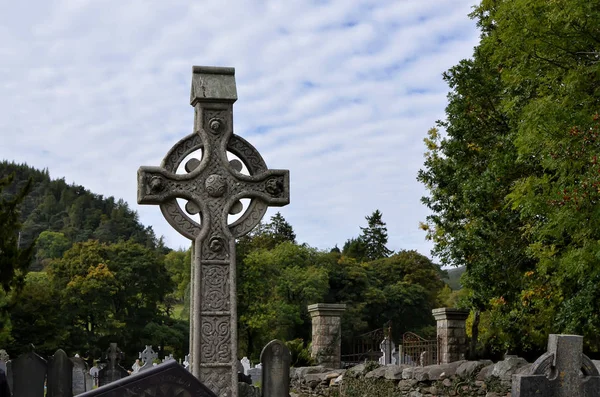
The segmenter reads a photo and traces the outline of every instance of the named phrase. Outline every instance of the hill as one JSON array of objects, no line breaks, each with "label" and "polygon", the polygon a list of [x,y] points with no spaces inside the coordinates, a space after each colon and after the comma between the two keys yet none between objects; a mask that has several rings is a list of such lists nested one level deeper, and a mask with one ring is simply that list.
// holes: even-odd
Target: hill
[{"label": "hill", "polygon": [[0,164],[0,179],[14,173],[14,181],[2,193],[8,195],[14,194],[32,178],[33,184],[31,191],[26,197],[21,207],[21,221],[23,225],[20,237],[20,246],[28,246],[37,239],[36,251],[30,270],[41,270],[51,258],[59,257],[74,243],[95,239],[105,243],[131,240],[147,247],[168,250],[163,245],[161,239],[157,239],[152,228],[144,226],[139,222],[137,213],[129,208],[127,203],[121,199],[117,200],[113,197],[106,197],[91,192],[80,185],[66,183],[64,179],[51,179],[48,170],[39,170],[26,165],[4,160]]},{"label": "hill", "polygon": [[466,268],[463,266],[455,268],[446,270],[448,276],[442,280],[447,283],[452,290],[460,290],[462,287],[460,283],[460,279]]}]

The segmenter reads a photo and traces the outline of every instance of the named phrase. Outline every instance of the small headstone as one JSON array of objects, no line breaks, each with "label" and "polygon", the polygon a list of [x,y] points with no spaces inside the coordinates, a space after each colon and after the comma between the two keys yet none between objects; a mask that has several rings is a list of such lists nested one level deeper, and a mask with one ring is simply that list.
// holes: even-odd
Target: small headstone
[{"label": "small headstone", "polygon": [[162,361],[162,363],[165,363],[169,361],[175,360],[172,354],[168,355],[170,356],[165,356],[165,357]]},{"label": "small headstone", "polygon": [[99,371],[99,386],[105,385],[120,379],[129,375],[129,373],[119,364],[123,356],[122,351],[118,348],[116,343],[110,343],[110,347],[107,351],[106,357],[108,362],[106,366]]},{"label": "small headstone", "polygon": [[248,375],[248,371],[251,367],[250,361],[247,357],[243,357],[241,360],[241,363],[243,367],[243,371],[245,375]]},{"label": "small headstone", "polygon": [[379,359],[379,364],[384,365],[388,365],[392,364],[392,358],[395,351],[395,344],[390,338],[386,336],[380,344],[380,350],[382,355]]},{"label": "small headstone", "polygon": [[91,379],[92,377],[93,386],[97,387],[99,384],[98,379],[99,381],[99,373],[100,369],[95,365],[90,369],[90,372],[89,372]]},{"label": "small headstone", "polygon": [[158,353],[154,352],[153,348],[152,350],[152,345],[146,345],[144,350],[139,354],[139,358],[141,359],[143,364],[141,368],[140,367],[140,372],[141,372],[153,367],[153,361],[158,358]]},{"label": "small headstone", "polygon": [[13,385],[12,389],[14,397],[44,397],[44,384],[46,376],[47,362],[33,351],[33,345],[30,351],[21,355],[15,360],[11,361]]},{"label": "small headstone", "polygon": [[538,358],[530,368],[529,374],[523,374],[513,375],[511,397],[531,397],[535,396],[554,397],[591,397],[600,396],[600,375],[598,370],[589,358],[583,354],[583,337],[576,335],[564,335],[550,334],[548,340],[548,347],[547,352]]},{"label": "small headstone", "polygon": [[7,368],[6,364],[9,360],[10,359],[8,354],[5,349],[0,349],[0,369],[1,369],[6,372],[7,372]]},{"label": "small headstone", "polygon": [[251,377],[253,385],[259,384],[262,380],[262,370],[260,366],[255,367],[248,370],[248,375]]},{"label": "small headstone", "polygon": [[278,340],[273,340],[265,346],[261,353],[260,360],[263,367],[262,376],[262,396],[269,397],[289,397],[289,375],[291,360],[291,355],[289,350],[285,344]]},{"label": "small headstone", "polygon": [[47,377],[47,397],[73,397],[73,364],[66,354],[62,349],[58,349],[48,362]]},{"label": "small headstone", "polygon": [[184,360],[182,364],[186,370],[189,370],[190,365],[189,358],[189,354],[184,357]]},{"label": "small headstone", "polygon": [[153,367],[145,371],[119,380],[112,383],[84,393],[79,397],[120,397],[143,396],[182,396],[205,397],[218,397],[197,379],[174,360],[170,360],[165,364]]},{"label": "small headstone", "polygon": [[70,359],[73,364],[72,375],[72,385],[73,397],[84,392],[91,389],[87,384],[87,380],[86,376],[91,379],[85,362],[82,358],[78,357],[74,357]]}]

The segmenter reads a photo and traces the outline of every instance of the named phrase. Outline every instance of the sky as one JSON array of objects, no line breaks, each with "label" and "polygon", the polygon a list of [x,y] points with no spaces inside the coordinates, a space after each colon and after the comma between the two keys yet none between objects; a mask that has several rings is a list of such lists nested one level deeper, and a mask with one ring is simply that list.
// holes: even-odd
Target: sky
[{"label": "sky", "polygon": [[276,0],[203,0],[199,1],[105,0],[0,1],[0,158],[50,170],[50,176],[83,186],[97,194],[124,199],[146,227],[150,225],[171,249],[187,248],[190,242],[170,227],[157,207],[137,205],[137,171],[140,166],[158,166],[172,145],[193,131],[193,108],[188,104],[193,65],[235,67],[238,99],[234,106],[234,133],[248,140],[261,154],[269,168],[290,170],[290,205],[268,210],[264,221],[279,211],[293,227],[299,242],[326,250],[359,235],[368,215],[380,209],[388,231],[388,249],[415,250],[429,257],[432,246],[419,226],[429,213],[420,200],[428,191],[415,179],[424,162],[424,138],[437,119],[443,119],[448,90],[441,73],[471,55],[480,37],[474,22],[468,16],[477,0]]}]

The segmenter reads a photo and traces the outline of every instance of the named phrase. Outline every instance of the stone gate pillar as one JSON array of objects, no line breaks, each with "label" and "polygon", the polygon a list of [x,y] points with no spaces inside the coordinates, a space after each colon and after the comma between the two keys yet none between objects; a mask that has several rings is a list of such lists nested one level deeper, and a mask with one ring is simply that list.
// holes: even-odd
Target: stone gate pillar
[{"label": "stone gate pillar", "polygon": [[341,368],[341,317],[346,308],[346,304],[336,304],[316,303],[308,306],[308,310],[311,316],[312,324],[312,347],[311,356],[316,360],[317,364],[322,365],[328,368]]},{"label": "stone gate pillar", "polygon": [[437,322],[438,354],[438,359],[441,365],[465,359],[465,355],[467,348],[466,325],[466,320],[469,314],[469,310],[450,308],[438,308],[431,311]]}]

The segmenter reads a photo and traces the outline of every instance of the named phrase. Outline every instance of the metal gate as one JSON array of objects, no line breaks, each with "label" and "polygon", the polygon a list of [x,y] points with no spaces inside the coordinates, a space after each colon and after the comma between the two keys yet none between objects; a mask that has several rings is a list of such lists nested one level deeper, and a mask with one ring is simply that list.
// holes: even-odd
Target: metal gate
[{"label": "metal gate", "polygon": [[365,333],[354,338],[342,348],[342,352],[341,359],[343,368],[347,368],[368,361],[373,361],[377,362],[382,355],[380,344],[386,336],[391,334],[391,324],[388,322],[384,327]]},{"label": "metal gate", "polygon": [[411,332],[406,332],[403,336],[402,346],[399,350],[399,358],[400,364],[416,365],[425,366],[435,364],[439,364],[439,346],[438,339],[431,340],[427,340]]}]

